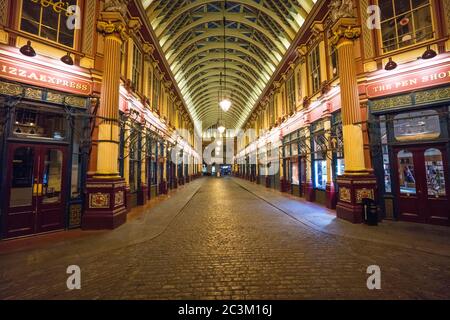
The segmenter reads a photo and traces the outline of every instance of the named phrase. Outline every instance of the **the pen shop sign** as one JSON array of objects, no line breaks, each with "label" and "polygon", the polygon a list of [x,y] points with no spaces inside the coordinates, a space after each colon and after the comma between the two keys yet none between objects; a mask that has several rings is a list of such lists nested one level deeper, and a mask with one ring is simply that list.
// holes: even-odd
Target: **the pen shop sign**
[{"label": "the pen shop sign", "polygon": [[92,92],[92,83],[88,80],[69,74],[60,72],[56,70],[48,69],[23,63],[15,60],[14,61],[0,57],[0,78],[5,78],[10,80],[47,88],[79,95],[90,95]]},{"label": "the pen shop sign", "polygon": [[386,79],[368,84],[366,88],[367,95],[369,98],[373,98],[390,95],[432,87],[450,83],[450,65],[448,62],[447,64],[409,73],[397,76],[390,77]]}]

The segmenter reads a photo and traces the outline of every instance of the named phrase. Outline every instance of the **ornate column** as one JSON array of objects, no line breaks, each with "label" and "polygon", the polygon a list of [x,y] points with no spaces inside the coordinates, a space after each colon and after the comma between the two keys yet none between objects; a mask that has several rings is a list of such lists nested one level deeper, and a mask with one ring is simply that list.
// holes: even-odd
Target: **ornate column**
[{"label": "ornate column", "polygon": [[353,16],[353,12],[343,10],[341,7],[332,12],[335,23],[333,27],[333,34],[332,43],[337,47],[339,59],[341,98],[341,104],[343,124],[344,155],[345,157],[345,171],[344,175],[338,178],[339,196],[337,207],[337,217],[356,223],[362,223],[362,213],[361,200],[364,198],[370,198],[374,199],[376,186],[376,179],[371,170],[366,168],[364,156],[364,151],[363,132],[361,122],[360,102],[358,88],[356,66],[354,52],[354,42],[360,35],[361,31],[360,27],[356,26],[356,20]]},{"label": "ornate column", "polygon": [[[103,74],[100,104],[98,112],[98,139],[97,166],[94,175],[87,180],[87,197],[86,210],[83,216],[82,223],[82,229],[110,229],[118,227],[126,221],[125,194],[125,181],[119,175],[118,161],[119,155],[119,98],[121,45],[127,38],[128,25],[122,12],[126,12],[126,2],[121,2],[121,10],[104,12],[100,13],[100,19],[97,24],[97,29],[104,37],[104,49]],[[112,7],[105,6],[105,10],[112,9]]]}]

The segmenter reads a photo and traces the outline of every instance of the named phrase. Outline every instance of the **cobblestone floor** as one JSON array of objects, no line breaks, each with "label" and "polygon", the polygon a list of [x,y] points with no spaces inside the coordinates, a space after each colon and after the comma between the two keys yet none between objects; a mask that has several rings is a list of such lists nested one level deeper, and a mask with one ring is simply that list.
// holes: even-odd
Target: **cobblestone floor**
[{"label": "cobblestone floor", "polygon": [[[450,298],[450,258],[417,251],[325,234],[303,225],[241,187],[230,179],[208,178],[192,184],[198,190],[184,207],[158,236],[139,243],[111,247],[101,251],[91,251],[96,245],[96,235],[84,240],[74,250],[69,242],[58,247],[54,257],[38,259],[33,251],[27,252],[21,264],[6,268],[8,260],[14,258],[14,254],[0,255],[0,299],[42,298],[47,299],[290,299],[313,299],[317,298],[334,299],[395,299]],[[66,267],[74,264],[80,266],[82,271],[82,290],[68,291],[66,287]],[[367,267],[374,264],[380,266],[382,274],[382,290],[369,291],[366,286]],[[126,225],[112,233],[131,228]]]}]

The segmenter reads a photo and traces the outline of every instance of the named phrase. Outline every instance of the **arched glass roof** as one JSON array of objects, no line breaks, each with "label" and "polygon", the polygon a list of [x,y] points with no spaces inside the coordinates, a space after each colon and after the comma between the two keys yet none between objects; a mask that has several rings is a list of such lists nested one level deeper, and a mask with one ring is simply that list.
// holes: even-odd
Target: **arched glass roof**
[{"label": "arched glass roof", "polygon": [[223,113],[223,120],[228,128],[241,128],[254,106],[314,4],[315,0],[235,0],[226,2],[214,0],[143,0],[142,2],[180,89],[195,122],[202,122],[202,128],[208,128],[219,120],[219,109],[220,73],[224,71],[223,18],[225,13],[227,72],[227,96],[232,99],[233,106],[227,113]]}]

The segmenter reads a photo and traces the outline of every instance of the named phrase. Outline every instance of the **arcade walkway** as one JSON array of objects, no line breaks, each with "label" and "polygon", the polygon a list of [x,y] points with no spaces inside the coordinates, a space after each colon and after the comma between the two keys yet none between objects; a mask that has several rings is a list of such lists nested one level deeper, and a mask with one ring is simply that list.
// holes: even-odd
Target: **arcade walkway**
[{"label": "arcade walkway", "polygon": [[[57,299],[63,298],[106,299],[237,299],[386,298],[402,299],[409,298],[450,298],[450,257],[407,248],[326,233],[299,221],[269,203],[269,195],[258,195],[236,178],[205,178],[197,180],[173,193],[166,201],[151,204],[151,208],[132,213],[132,220],[115,231],[82,233],[78,231],[52,235],[37,243],[19,249],[22,240],[0,243],[0,299],[34,298]],[[66,287],[66,267],[77,264],[81,268],[82,290],[68,291]],[[381,269],[382,290],[369,291],[366,286],[368,265],[378,265]],[[305,212],[310,209],[307,204],[303,204]]]}]

